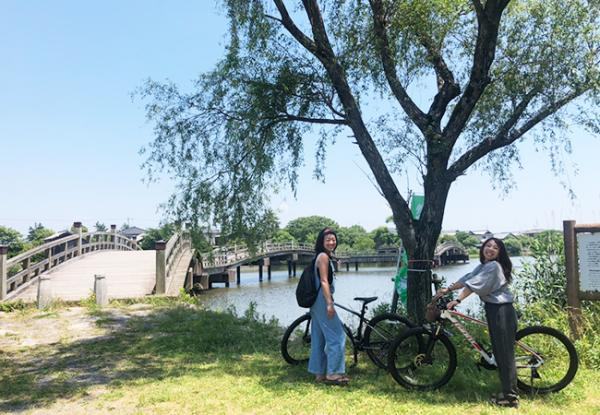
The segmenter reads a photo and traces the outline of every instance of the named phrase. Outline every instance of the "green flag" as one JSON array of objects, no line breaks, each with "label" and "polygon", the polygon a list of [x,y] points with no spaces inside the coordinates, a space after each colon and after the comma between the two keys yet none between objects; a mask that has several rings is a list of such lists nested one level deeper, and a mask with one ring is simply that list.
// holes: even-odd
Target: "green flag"
[{"label": "green flag", "polygon": [[412,195],[411,200],[411,211],[413,218],[413,219],[417,220],[420,218],[421,214],[424,204],[424,195]]},{"label": "green flag", "polygon": [[406,310],[407,304],[407,286],[408,264],[408,259],[406,251],[402,247],[400,254],[400,260],[398,265],[397,272],[394,282],[396,292],[397,292],[400,299]]}]

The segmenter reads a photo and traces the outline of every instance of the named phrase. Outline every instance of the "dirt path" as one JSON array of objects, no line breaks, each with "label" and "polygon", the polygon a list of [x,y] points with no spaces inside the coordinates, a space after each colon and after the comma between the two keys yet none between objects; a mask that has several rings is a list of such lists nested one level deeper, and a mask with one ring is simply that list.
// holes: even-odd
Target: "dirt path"
[{"label": "dirt path", "polygon": [[[144,317],[156,309],[150,304],[136,304],[117,308],[109,307],[98,313],[90,313],[90,309],[83,307],[70,307],[47,311],[27,310],[8,313],[0,312],[0,413],[23,414],[73,414],[104,413],[116,411],[120,413],[131,413],[125,408],[99,408],[93,403],[96,397],[108,392],[107,384],[114,380],[113,372],[103,370],[102,363],[88,356],[82,356],[75,353],[71,356],[64,352],[74,345],[89,342],[102,342],[116,336],[127,327],[128,321],[135,317]],[[19,396],[23,404],[14,404],[15,392],[11,395],[11,383],[24,381],[30,379],[32,388],[31,395],[35,399],[29,400],[27,396]],[[53,393],[60,398],[46,401],[44,397],[58,383],[63,385],[65,393]],[[83,399],[79,394],[71,393],[78,385],[85,386],[86,390]],[[35,401],[34,405],[27,401]]]}]

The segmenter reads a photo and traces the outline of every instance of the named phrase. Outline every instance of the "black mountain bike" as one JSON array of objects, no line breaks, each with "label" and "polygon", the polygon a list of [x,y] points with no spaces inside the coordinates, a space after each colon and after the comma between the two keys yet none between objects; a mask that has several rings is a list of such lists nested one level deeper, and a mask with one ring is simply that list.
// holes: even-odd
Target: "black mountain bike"
[{"label": "black mountain bike", "polygon": [[[447,310],[446,306],[450,300],[441,296],[434,299],[437,311],[435,321],[429,325],[410,329],[395,339],[389,350],[388,357],[388,371],[399,384],[409,389],[422,390],[432,390],[442,387],[451,379],[457,366],[456,350],[445,327],[450,323],[465,337],[480,356],[478,366],[492,370],[498,368],[493,354],[485,349],[455,317],[488,327],[486,323],[454,310]],[[564,334],[553,328],[542,326],[530,326],[516,332],[515,356],[517,371],[517,382],[519,389],[526,393],[541,394],[560,391],[572,381],[578,369],[578,356],[572,343]]]},{"label": "black mountain bike", "polygon": [[[394,339],[415,325],[404,317],[391,313],[380,314],[370,320],[366,318],[367,305],[379,297],[357,297],[353,299],[363,303],[360,313],[336,303],[336,307],[343,309],[358,317],[360,321],[358,328],[354,333],[346,324],[342,325],[349,340],[348,344],[352,347],[353,361],[353,367],[357,364],[359,351],[365,351],[371,360],[379,367],[385,369],[387,365],[387,353],[389,346]],[[306,363],[310,355],[311,333],[311,318],[310,313],[306,313],[294,321],[286,330],[281,341],[281,350],[283,358],[290,364],[295,365]]]}]

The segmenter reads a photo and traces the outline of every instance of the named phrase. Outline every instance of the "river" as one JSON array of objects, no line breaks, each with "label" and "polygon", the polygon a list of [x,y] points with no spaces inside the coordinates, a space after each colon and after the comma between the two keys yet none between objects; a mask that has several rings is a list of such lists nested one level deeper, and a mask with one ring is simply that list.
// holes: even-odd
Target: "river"
[{"label": "river", "polygon": [[[230,288],[225,288],[220,284],[216,285],[213,289],[199,294],[199,300],[211,310],[223,310],[233,306],[240,315],[246,310],[251,302],[255,302],[257,312],[269,319],[273,317],[279,320],[281,326],[286,326],[307,310],[299,307],[296,302],[295,290],[301,270],[298,266],[298,277],[288,278],[287,267],[273,268],[271,281],[267,280],[266,271],[262,284],[258,280],[258,272],[256,268],[247,268],[243,267],[241,275],[241,285],[230,284]],[[347,271],[343,268],[336,275],[334,300],[339,303],[359,311],[359,303],[352,299],[358,296],[379,296],[378,300],[368,306],[372,308],[381,303],[391,303],[393,292],[393,284],[392,279],[396,271],[396,267],[360,267],[358,271]],[[446,278],[448,285],[473,269],[479,261],[471,259],[470,263],[449,265],[434,269],[437,274]],[[479,300],[476,295],[472,295],[460,305],[461,309],[476,313],[479,308]],[[514,269],[519,270],[524,257],[512,257]],[[354,318],[342,309],[340,313],[343,320]]]}]

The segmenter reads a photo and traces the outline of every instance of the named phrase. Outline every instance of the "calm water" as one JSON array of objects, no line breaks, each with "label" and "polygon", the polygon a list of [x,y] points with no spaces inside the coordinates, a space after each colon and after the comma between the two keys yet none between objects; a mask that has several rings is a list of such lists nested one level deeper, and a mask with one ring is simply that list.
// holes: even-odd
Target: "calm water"
[{"label": "calm water", "polygon": [[[256,268],[242,269],[240,287],[233,284],[228,288],[221,288],[221,283],[211,290],[200,294],[201,301],[210,308],[216,310],[223,310],[233,305],[239,314],[246,310],[251,302],[256,303],[258,314],[265,315],[267,319],[274,317],[278,319],[281,325],[287,325],[307,311],[296,304],[295,293],[298,277],[290,279],[287,275],[287,267],[279,269],[273,268],[271,281],[267,281],[266,270],[262,284],[258,282],[258,272]],[[396,267],[360,267],[358,272],[353,270],[346,272],[344,267],[336,275],[335,285],[336,289],[334,297],[335,301],[358,311],[359,307],[357,302],[352,299],[358,296],[379,296],[378,300],[370,305],[370,309],[380,303],[391,303],[393,292],[393,283],[392,279],[396,272]],[[472,270],[479,262],[472,259],[470,263],[450,265],[438,268],[434,271],[445,278],[448,285]],[[461,304],[461,309],[476,311],[479,307],[479,298],[475,295],[471,295],[466,301]],[[518,270],[524,258],[516,257],[512,259],[514,267]],[[340,309],[340,316],[345,320],[355,318],[346,312]],[[298,276],[302,269],[298,266]]]}]

